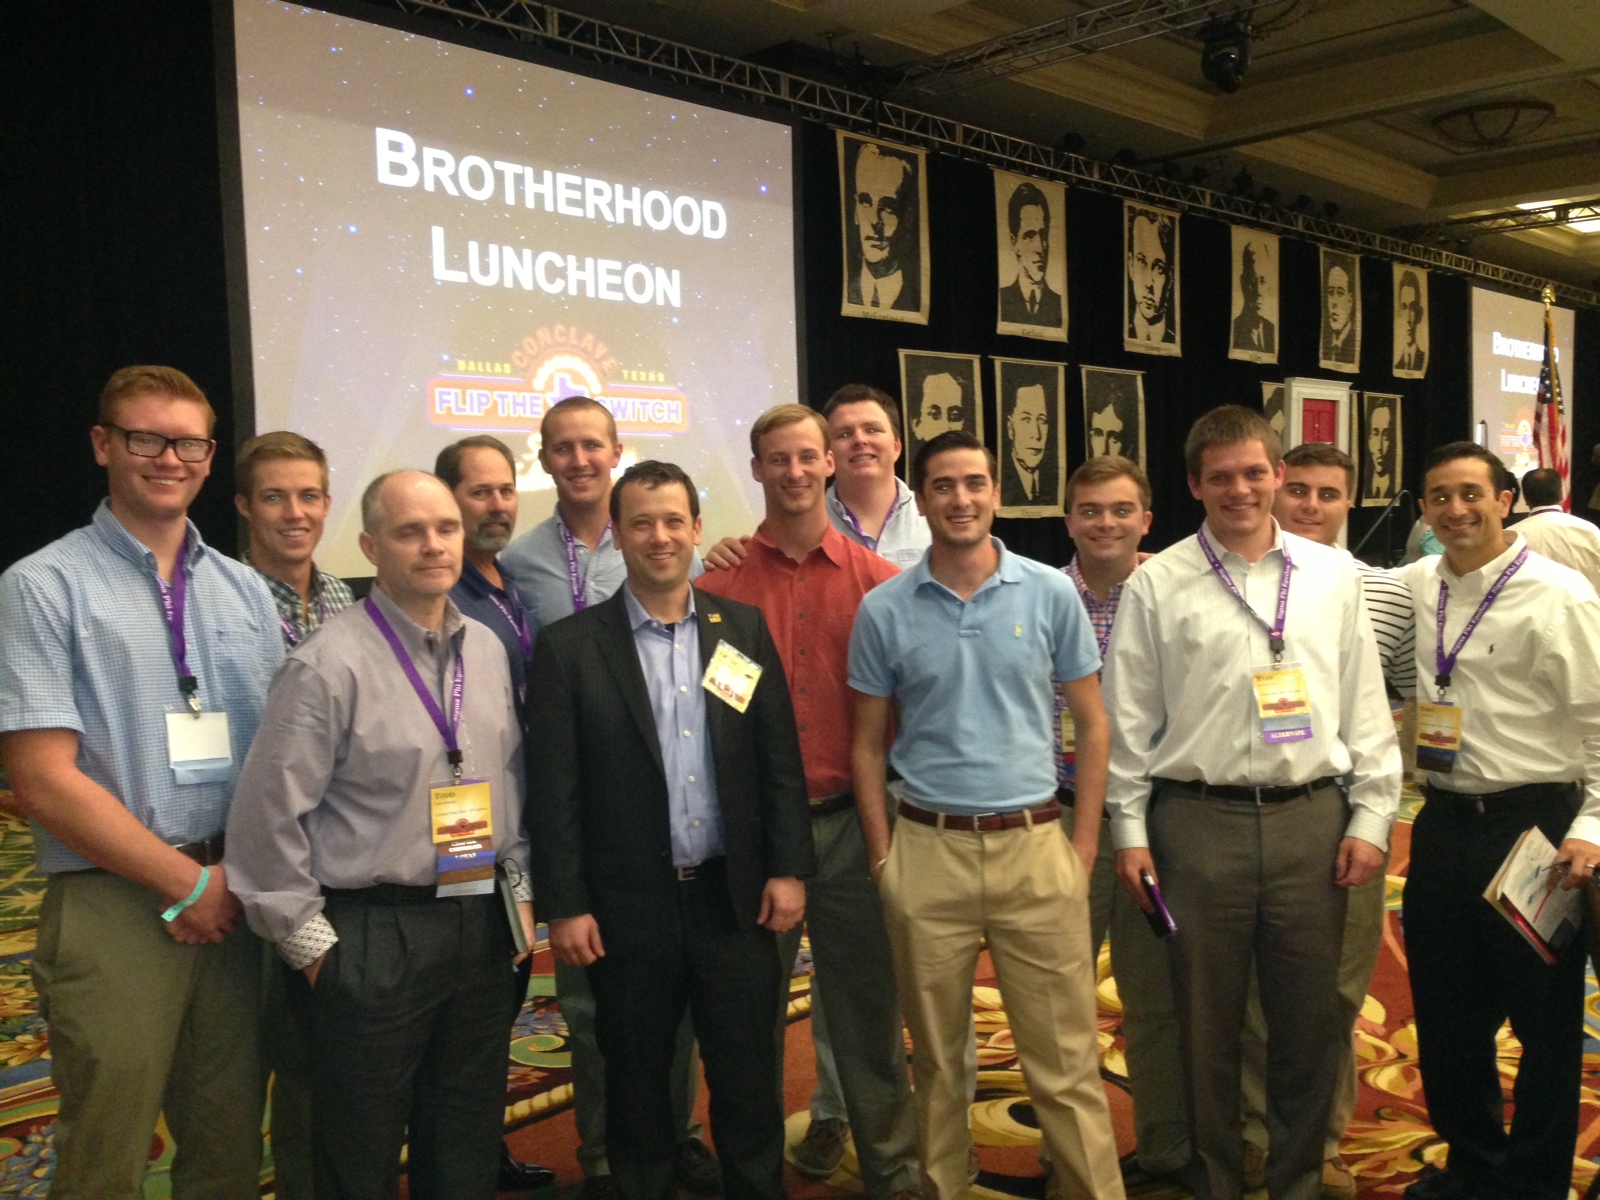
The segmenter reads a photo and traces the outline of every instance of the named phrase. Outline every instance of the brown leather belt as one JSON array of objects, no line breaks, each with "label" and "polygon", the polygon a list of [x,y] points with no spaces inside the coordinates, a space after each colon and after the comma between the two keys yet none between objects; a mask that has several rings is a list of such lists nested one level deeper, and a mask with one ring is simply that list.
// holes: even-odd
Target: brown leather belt
[{"label": "brown leather belt", "polygon": [[836,814],[854,807],[855,801],[853,790],[847,789],[840,792],[812,798],[808,801],[810,816],[815,819]]},{"label": "brown leather belt", "polygon": [[946,830],[969,832],[994,832],[1056,821],[1061,817],[1062,808],[1058,801],[1053,798],[1035,807],[1010,811],[969,815],[959,815],[940,813],[917,807],[903,801],[898,806],[899,816],[917,823]]},{"label": "brown leather belt", "polygon": [[224,857],[224,835],[220,833],[214,837],[198,841],[173,846],[172,848],[203,867],[208,867],[222,862]]}]

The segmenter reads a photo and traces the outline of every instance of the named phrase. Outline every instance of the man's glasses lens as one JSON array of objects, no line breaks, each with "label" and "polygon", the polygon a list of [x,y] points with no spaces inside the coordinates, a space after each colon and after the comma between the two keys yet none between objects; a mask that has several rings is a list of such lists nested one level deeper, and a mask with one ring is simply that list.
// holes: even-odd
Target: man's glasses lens
[{"label": "man's glasses lens", "polygon": [[129,430],[113,425],[107,426],[122,434],[131,453],[137,456],[155,458],[161,456],[169,445],[173,448],[179,460],[186,462],[202,462],[211,454],[214,443],[211,439],[197,438],[169,438],[153,432]]}]

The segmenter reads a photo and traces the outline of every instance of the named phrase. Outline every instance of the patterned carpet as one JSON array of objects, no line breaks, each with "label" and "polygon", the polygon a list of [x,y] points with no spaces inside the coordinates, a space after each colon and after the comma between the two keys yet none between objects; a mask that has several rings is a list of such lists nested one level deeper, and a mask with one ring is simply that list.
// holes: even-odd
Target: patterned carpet
[{"label": "patterned carpet", "polygon": [[[1421,801],[1408,792],[1392,855],[1384,949],[1357,1032],[1362,1084],[1357,1113],[1345,1142],[1345,1158],[1356,1174],[1363,1199],[1398,1196],[1424,1164],[1442,1158],[1443,1148],[1428,1125],[1416,1064],[1415,1036],[1399,920],[1399,896],[1409,849],[1409,823]],[[28,969],[44,882],[32,871],[31,838],[25,824],[0,812],[0,1197],[43,1198],[49,1192],[56,1095],[50,1084],[48,1030],[38,1014]],[[972,1123],[983,1168],[975,1196],[1038,1198],[1042,1191],[1034,1157],[1037,1140],[1000,997],[991,985],[973,991],[980,1045],[980,1088]],[[570,1076],[565,1026],[555,1001],[552,975],[536,974],[510,1044],[506,1121],[509,1130],[548,1118],[570,1107]],[[1594,1177],[1595,1165],[1586,1158],[1600,1152],[1600,997],[1591,976],[1585,1005],[1589,1035],[1582,1089],[1580,1156],[1574,1163],[1575,1197]],[[1129,1140],[1130,1119],[1120,1032],[1120,1003],[1105,954],[1101,956],[1099,989],[1102,1066],[1121,1143]],[[171,1145],[163,1127],[155,1132],[145,1193],[147,1200],[167,1200]],[[809,957],[803,953],[792,986],[790,1020],[809,1016]],[[1501,1032],[1501,1073],[1508,1094],[1517,1069],[1518,1048],[1508,1029]],[[851,1154],[823,1191],[860,1191]],[[270,1145],[263,1169],[262,1195],[272,1195]],[[804,1133],[804,1113],[790,1117],[791,1137]],[[1181,1196],[1171,1189],[1148,1189],[1134,1194],[1151,1197]],[[535,970],[550,971],[548,951],[542,946]]]}]

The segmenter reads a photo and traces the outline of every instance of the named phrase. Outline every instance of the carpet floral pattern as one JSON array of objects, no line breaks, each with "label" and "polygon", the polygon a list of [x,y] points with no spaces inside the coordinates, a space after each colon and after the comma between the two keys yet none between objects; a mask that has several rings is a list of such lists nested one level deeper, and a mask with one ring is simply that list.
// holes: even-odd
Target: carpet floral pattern
[{"label": "carpet floral pattern", "polygon": [[[1411,821],[1421,800],[1408,791],[1391,861],[1384,951],[1356,1032],[1362,1087],[1357,1113],[1344,1144],[1345,1159],[1357,1176],[1363,1198],[1397,1197],[1425,1163],[1441,1160],[1444,1150],[1429,1126],[1421,1091],[1399,910]],[[34,871],[30,833],[23,822],[0,811],[0,1196],[37,1200],[48,1195],[57,1098],[50,1082],[48,1029],[38,1013],[29,968],[44,883]],[[1031,1152],[1037,1141],[1000,996],[992,987],[974,990],[974,1010],[980,1045],[980,1082],[972,1119],[975,1138],[984,1151],[985,1167],[975,1194],[1034,1197],[1041,1191]],[[543,1120],[570,1106],[571,1089],[565,1025],[554,997],[553,975],[536,973],[510,1041],[506,1103],[507,1129]],[[1579,1154],[1573,1167],[1575,1196],[1594,1178],[1595,1164],[1587,1158],[1600,1150],[1600,995],[1591,976],[1586,997],[1587,1041]],[[1099,966],[1100,1029],[1103,1076],[1110,1087],[1126,1090],[1119,1000],[1104,952]],[[166,1200],[172,1147],[165,1129],[158,1127],[152,1141],[146,1200]],[[809,956],[803,951],[791,986],[790,1019],[809,1016]],[[1502,1031],[1500,1065],[1507,1096],[1518,1069],[1518,1046],[1507,1029]],[[852,1153],[832,1182],[843,1190],[860,1191]],[[263,1166],[262,1195],[272,1194],[270,1145]],[[535,971],[550,972],[549,952],[541,943]],[[803,1113],[790,1118],[792,1137],[803,1131]],[[1169,1190],[1135,1193],[1147,1196],[1182,1195]]]}]

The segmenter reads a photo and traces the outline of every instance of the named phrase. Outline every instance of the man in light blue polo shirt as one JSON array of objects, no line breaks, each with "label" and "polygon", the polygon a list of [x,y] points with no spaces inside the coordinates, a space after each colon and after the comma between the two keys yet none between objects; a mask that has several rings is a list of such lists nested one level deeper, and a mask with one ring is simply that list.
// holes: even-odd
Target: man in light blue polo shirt
[{"label": "man in light blue polo shirt", "polygon": [[277,610],[259,575],[208,547],[186,515],[215,457],[214,412],[192,379],[168,367],[130,367],[115,373],[103,391],[92,437],[96,460],[107,469],[110,496],[89,524],[15,564],[0,579],[0,751],[19,806],[34,827],[38,867],[48,877],[33,968],[42,1011],[50,1025],[51,1073],[61,1098],[54,1139],[52,1195],[117,1200],[142,1198],[151,1138],[163,1109],[177,1149],[171,1173],[175,1196],[245,1197],[258,1195],[263,1099],[257,1029],[264,947],[241,923],[239,905],[229,891],[221,841],[238,771],[257,729],[270,678],[284,656]]},{"label": "man in light blue polo shirt", "polygon": [[[928,522],[933,544],[918,566],[868,592],[859,611],[851,640],[849,682],[855,694],[852,758],[854,785],[874,877],[881,886],[904,1012],[912,1034],[917,1111],[929,1200],[963,1200],[969,1188],[965,1058],[974,972],[980,949],[987,942],[1044,1143],[1069,1192],[1117,1200],[1124,1194],[1099,1068],[1086,886],[1097,849],[1110,737],[1099,694],[1099,657],[1089,619],[1071,581],[1057,571],[1012,554],[989,535],[999,498],[994,459],[971,434],[956,429],[932,439],[917,454],[912,473],[916,502]],[[1077,731],[1077,796],[1070,839],[1063,835],[1054,775],[1054,679],[1061,679]],[[906,783],[892,846],[888,827],[885,743],[897,702],[900,728],[890,759]]]}]

